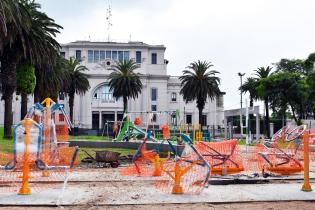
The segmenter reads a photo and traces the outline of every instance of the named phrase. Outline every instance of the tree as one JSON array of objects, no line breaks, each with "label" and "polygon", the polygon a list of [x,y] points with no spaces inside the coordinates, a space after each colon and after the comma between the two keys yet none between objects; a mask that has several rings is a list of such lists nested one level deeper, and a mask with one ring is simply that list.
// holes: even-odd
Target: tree
[{"label": "tree", "polygon": [[[22,58],[29,61],[34,65],[43,66],[43,65],[52,66],[54,63],[59,50],[60,46],[54,38],[62,27],[56,24],[53,19],[49,18],[45,13],[39,11],[40,5],[30,0],[23,0],[18,1],[14,1],[14,8],[18,8],[17,10],[21,16],[17,22],[15,18],[6,19],[6,23],[7,35],[5,36],[1,35],[0,42],[3,46],[2,54],[0,58],[1,64],[2,93],[3,92],[2,98],[5,102],[4,131],[4,137],[9,138],[12,136],[11,129],[13,119],[12,112],[12,106],[13,94],[16,89],[16,68]],[[15,16],[15,14],[10,16]]]},{"label": "tree", "polygon": [[255,102],[253,101],[258,99],[258,94],[256,89],[257,83],[256,84],[256,79],[252,77],[249,77],[242,85],[239,89],[244,93],[248,92],[250,97],[250,107],[253,107],[254,103]]},{"label": "tree", "polygon": [[85,66],[81,65],[80,64],[76,59],[72,58],[70,58],[67,62],[66,70],[68,71],[69,79],[68,83],[66,84],[67,86],[65,89],[69,96],[70,117],[70,120],[73,121],[73,112],[74,100],[75,94],[84,94],[90,87],[88,76],[84,73],[83,72],[87,70],[88,70]]},{"label": "tree", "polygon": [[58,95],[61,92],[65,92],[66,90],[66,85],[70,80],[69,71],[67,71],[67,60],[62,57],[63,56],[58,56],[56,60],[56,64],[52,67],[44,67],[36,66],[35,70],[36,80],[36,84],[34,92],[34,103],[43,101],[45,98],[49,97],[55,101],[57,101]]},{"label": "tree", "polygon": [[33,66],[28,63],[22,63],[17,69],[17,92],[21,94],[21,121],[27,113],[27,96],[28,94],[32,94],[35,88],[36,82],[35,70]]},{"label": "tree", "polygon": [[141,92],[142,88],[142,83],[140,79],[140,75],[141,74],[133,72],[138,68],[139,68],[138,64],[136,63],[132,60],[123,60],[125,61],[120,61],[115,65],[113,67],[113,71],[109,76],[109,83],[110,91],[113,91],[113,95],[116,99],[117,101],[121,96],[123,99],[123,109],[125,113],[126,113],[128,109],[127,104],[127,100],[131,99],[136,99]]},{"label": "tree", "polygon": [[261,67],[256,70],[253,71],[255,72],[254,75],[256,76],[257,82],[257,90],[259,99],[263,100],[264,101],[265,109],[265,126],[267,137],[270,137],[270,133],[269,126],[270,122],[269,115],[269,96],[267,92],[268,89],[266,85],[266,79],[270,76],[272,69],[273,68],[268,66],[265,68],[266,67]]},{"label": "tree", "polygon": [[185,101],[188,102],[196,100],[197,107],[199,112],[199,124],[203,125],[202,116],[202,112],[204,108],[207,98],[209,98],[212,100],[221,94],[219,87],[220,82],[220,78],[215,76],[220,72],[213,70],[208,70],[213,66],[210,62],[197,60],[197,62],[192,62],[187,68],[188,70],[183,70],[183,75],[178,78],[181,80],[181,87],[180,94],[182,94]]}]

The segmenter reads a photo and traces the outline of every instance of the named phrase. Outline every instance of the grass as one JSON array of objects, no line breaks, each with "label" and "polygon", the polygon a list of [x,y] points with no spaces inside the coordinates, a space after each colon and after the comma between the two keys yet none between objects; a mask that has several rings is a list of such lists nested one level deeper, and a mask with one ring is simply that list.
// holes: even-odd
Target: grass
[{"label": "grass", "polygon": [[0,127],[0,151],[4,153],[13,153],[13,139],[5,139],[3,138],[3,134],[4,130],[3,127]]},{"label": "grass", "polygon": [[95,141],[110,141],[112,140],[109,136],[109,138],[106,136],[75,136],[69,135],[69,140],[80,140]]},{"label": "grass", "polygon": [[[239,139],[238,142],[239,145],[246,145],[246,139]],[[249,146],[255,146],[256,144],[257,143],[253,143],[249,144]]]},{"label": "grass", "polygon": [[121,156],[132,155],[136,152],[135,151],[134,149],[116,148],[90,148],[83,147],[79,148],[79,153],[78,153],[80,160],[81,160],[88,156],[83,150],[87,151],[91,156],[95,158],[95,151],[100,151],[105,150],[114,152],[118,152],[121,153]]}]

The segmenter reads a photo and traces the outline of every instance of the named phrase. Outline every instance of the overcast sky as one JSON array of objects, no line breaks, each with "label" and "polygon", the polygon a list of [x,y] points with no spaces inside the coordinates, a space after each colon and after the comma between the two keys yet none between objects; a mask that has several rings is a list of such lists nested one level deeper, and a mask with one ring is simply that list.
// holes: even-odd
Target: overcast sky
[{"label": "overcast sky", "polygon": [[[213,68],[221,73],[221,89],[226,92],[225,101],[225,109],[238,108],[240,98],[238,88],[240,84],[238,72],[246,73],[246,76],[251,76],[254,69],[277,62],[282,58],[306,58],[310,53],[315,52],[315,1],[309,0],[189,0],[112,0],[112,20],[111,37],[113,41],[129,41],[130,37],[132,41],[142,41],[149,44],[163,44],[167,47],[165,57],[170,61],[168,65],[168,75],[180,75],[183,69],[192,61],[205,60],[212,62]],[[39,0],[43,10],[59,24],[65,27],[57,38],[60,43],[65,43],[77,40],[106,41],[107,35],[106,10],[108,6],[108,0]]]}]

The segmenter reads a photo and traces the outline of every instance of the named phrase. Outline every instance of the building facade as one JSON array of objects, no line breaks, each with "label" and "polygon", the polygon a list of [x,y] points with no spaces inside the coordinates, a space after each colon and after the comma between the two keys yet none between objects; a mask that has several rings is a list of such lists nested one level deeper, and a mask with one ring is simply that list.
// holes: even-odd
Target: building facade
[{"label": "building facade", "polygon": [[[77,127],[96,130],[104,128],[105,123],[122,120],[123,114],[123,103],[122,99],[115,100],[108,86],[108,77],[111,72],[111,68],[117,60],[133,59],[140,67],[135,71],[139,73],[143,86],[142,92],[137,99],[128,101],[128,109],[132,118],[137,116],[141,118],[144,123],[160,125],[172,121],[177,124],[184,123],[198,123],[198,110],[195,102],[185,103],[180,93],[180,82],[178,77],[167,75],[167,68],[168,60],[165,59],[164,55],[166,47],[162,45],[149,45],[142,42],[130,42],[126,43],[78,41],[62,45],[61,53],[66,59],[72,57],[80,61],[80,64],[88,68],[87,72],[91,88],[83,95],[76,95],[74,105],[74,123]],[[219,126],[223,125],[224,112],[223,103],[223,95],[212,101],[208,100],[203,111],[203,120],[205,125],[215,125]],[[19,119],[19,105],[14,105],[13,108],[16,116],[13,122],[17,123]],[[59,103],[65,104],[66,110],[69,110],[67,101],[68,97],[59,97]],[[163,111],[175,111],[179,110],[180,116],[176,118],[170,114]],[[152,115],[144,112],[157,111],[152,121],[148,119],[153,117]],[[20,104],[18,95],[15,103]],[[2,124],[4,119],[0,119]]]}]

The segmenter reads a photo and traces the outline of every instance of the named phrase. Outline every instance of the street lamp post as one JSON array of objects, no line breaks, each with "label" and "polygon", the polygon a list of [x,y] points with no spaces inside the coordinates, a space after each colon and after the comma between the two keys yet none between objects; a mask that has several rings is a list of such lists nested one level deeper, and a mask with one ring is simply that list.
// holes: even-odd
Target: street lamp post
[{"label": "street lamp post", "polygon": [[[243,135],[243,129],[242,114],[243,116],[242,111],[242,91],[240,91],[240,107],[241,105],[240,112],[240,122],[241,138]],[[242,86],[242,77],[246,74],[244,73],[240,73],[239,71],[238,75],[240,78],[240,86]]]}]

